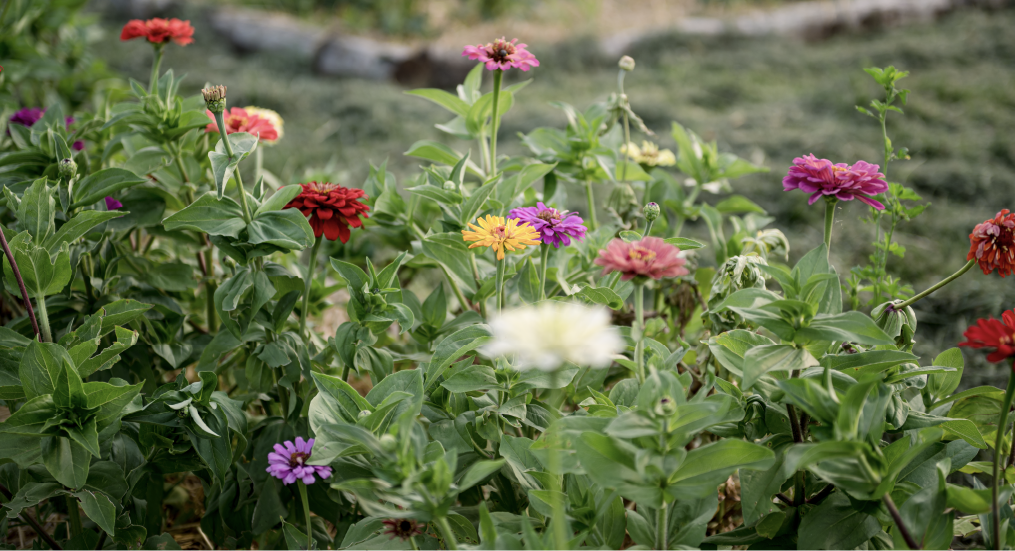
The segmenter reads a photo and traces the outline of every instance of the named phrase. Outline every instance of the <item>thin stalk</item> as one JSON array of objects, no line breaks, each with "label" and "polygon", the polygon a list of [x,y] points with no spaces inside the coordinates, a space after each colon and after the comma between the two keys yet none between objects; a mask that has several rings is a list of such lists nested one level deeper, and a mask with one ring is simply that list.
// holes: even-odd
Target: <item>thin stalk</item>
[{"label": "thin stalk", "polygon": [[[190,179],[183,162],[181,153],[179,147],[177,147],[173,156],[175,162],[181,174],[182,179],[186,183],[190,183]],[[188,193],[192,196],[187,198],[189,198],[190,202],[193,202],[192,191],[188,190]]]},{"label": "thin stalk", "polygon": [[435,518],[435,522],[444,539],[446,548],[450,550],[457,550],[458,546],[457,541],[446,517],[443,516]]},{"label": "thin stalk", "polygon": [[824,241],[826,248],[826,258],[830,258],[830,252],[833,224],[837,199],[826,200],[825,220],[824,231]]},{"label": "thin stalk", "polygon": [[909,548],[915,550],[922,549],[921,545],[917,543],[904,524],[900,514],[889,493],[885,493],[883,496],[883,500],[897,527],[901,535]]},{"label": "thin stalk", "polygon": [[[470,262],[477,288],[481,287],[481,278],[475,254],[469,254]],[[481,316],[485,319],[487,315],[486,301],[484,300],[479,302]]]},{"label": "thin stalk", "polygon": [[502,311],[504,304],[504,276],[506,261],[507,259],[497,260],[496,283],[496,305],[498,313]]},{"label": "thin stalk", "polygon": [[544,300],[547,299],[545,289],[546,277],[548,266],[548,259],[551,245],[547,243],[543,243],[541,246],[541,255],[539,280],[540,300]]},{"label": "thin stalk", "polygon": [[41,325],[42,337],[42,342],[53,342],[48,316],[44,291],[40,289],[37,289],[37,305],[39,309],[39,320]]},{"label": "thin stalk", "polygon": [[78,502],[77,498],[70,495],[67,495],[66,500],[70,524],[71,537],[79,537],[83,530]]},{"label": "thin stalk", "polygon": [[553,549],[564,550],[569,548],[568,539],[568,525],[566,517],[566,511],[562,496],[563,496],[563,474],[558,480],[558,473],[561,469],[560,460],[557,450],[551,447],[548,454],[550,474],[553,478],[554,491],[552,495],[552,532],[554,545]]},{"label": "thin stalk", "polygon": [[992,494],[992,512],[994,548],[998,550],[1002,549],[1000,535],[1000,506],[998,498],[998,491],[1000,476],[1000,464],[1003,456],[1001,449],[1007,429],[1007,420],[1015,392],[1015,376],[1009,371],[1009,380],[1000,412],[997,427],[997,435],[994,452],[991,488]]},{"label": "thin stalk", "polygon": [[976,259],[971,259],[961,269],[924,291],[907,300],[895,307],[897,309],[902,309],[907,307],[931,294],[940,288],[945,286],[964,274],[976,264]]},{"label": "thin stalk", "polygon": [[668,550],[668,508],[664,498],[664,500],[661,506],[657,511],[657,516],[656,520],[657,524],[656,541],[655,549],[662,550]]},{"label": "thin stalk", "polygon": [[[833,401],[839,404],[839,400],[834,387],[833,380],[832,371],[829,366],[824,366],[824,381],[828,392]],[[802,432],[805,427],[801,427]]]},{"label": "thin stalk", "polygon": [[[251,222],[252,216],[241,175],[240,168],[237,166],[234,173],[239,191],[244,221],[247,225]],[[223,112],[217,112],[215,116],[218,127],[222,133],[221,138],[225,149],[228,156],[232,159],[234,155],[233,149],[228,138],[228,134],[224,133],[226,128]]]},{"label": "thin stalk", "polygon": [[[4,252],[11,267],[18,285],[27,312],[37,339],[42,343],[42,336],[37,319],[27,292],[24,282],[17,264],[3,232],[0,227],[0,239]],[[9,5],[12,0],[8,0]]]},{"label": "thin stalk", "polygon": [[490,170],[489,174],[491,178],[497,176],[497,138],[499,127],[499,102],[500,92],[503,74],[503,70],[499,69],[494,71],[493,87],[492,110],[490,149]]},{"label": "thin stalk", "polygon": [[415,551],[419,551],[419,547],[417,542],[416,541],[414,536],[410,536],[409,540],[412,548]]},{"label": "thin stalk", "polygon": [[595,230],[598,226],[596,216],[596,214],[593,187],[591,179],[586,179],[585,182],[589,221],[588,225],[590,230]]},{"label": "thin stalk", "polygon": [[257,147],[254,152],[255,167],[254,177],[255,187],[260,180],[262,176],[263,168],[263,160],[262,149],[261,147]]},{"label": "thin stalk", "polygon": [[313,542],[310,509],[306,486],[300,479],[297,482],[302,503],[305,518],[308,541],[308,550],[313,549]]},{"label": "thin stalk", "polygon": [[653,221],[648,221],[646,225],[646,228],[644,232],[643,237],[647,237],[649,236],[654,223],[654,219]]},{"label": "thin stalk", "polygon": [[639,383],[644,383],[645,379],[644,353],[644,295],[643,293],[644,285],[636,282],[634,292],[634,298],[635,316],[636,314],[634,337],[636,341],[635,353],[636,369],[636,373]]},{"label": "thin stalk", "polygon": [[463,310],[467,310],[471,309],[471,305],[465,297],[458,285],[443,266],[440,267],[444,273],[446,279],[451,287]]},{"label": "thin stalk", "polygon": [[308,315],[309,301],[315,269],[316,268],[318,252],[324,239],[323,234],[315,239],[315,243],[310,254],[311,255],[308,264],[308,270],[300,317],[300,336],[306,339],[306,320]]},{"label": "thin stalk", "polygon": [[[155,48],[155,53],[150,79],[149,90],[149,94],[157,96],[158,92],[158,84],[160,68],[163,56],[163,46],[158,44]],[[224,126],[220,124],[219,128],[224,128]]]}]

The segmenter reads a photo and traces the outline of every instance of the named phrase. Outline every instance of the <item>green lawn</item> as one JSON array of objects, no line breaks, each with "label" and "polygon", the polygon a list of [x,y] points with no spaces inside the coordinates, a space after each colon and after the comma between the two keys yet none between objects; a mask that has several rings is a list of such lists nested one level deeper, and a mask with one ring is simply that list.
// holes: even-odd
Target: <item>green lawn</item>
[{"label": "green lawn", "polygon": [[[811,153],[845,163],[861,159],[881,164],[880,131],[875,120],[858,113],[853,106],[866,103],[880,91],[862,67],[892,65],[913,72],[902,84],[913,90],[905,117],[892,114],[888,131],[897,147],[908,147],[913,159],[891,165],[890,178],[913,187],[934,205],[920,218],[901,228],[900,242],[907,248],[906,260],[892,259],[890,269],[921,289],[964,264],[971,227],[1003,208],[1015,206],[1015,10],[969,11],[954,14],[933,25],[840,36],[815,44],[783,39],[758,39],[666,37],[642,44],[632,53],[639,65],[626,82],[631,102],[665,147],[673,145],[667,129],[674,119],[709,139],[718,139],[721,148],[768,165],[773,171],[736,181],[734,187],[769,210],[795,247],[796,257],[821,241],[821,207],[808,207],[803,193],[782,193],[780,179],[794,156]],[[164,66],[189,74],[183,92],[195,92],[206,82],[227,84],[231,106],[252,104],[277,110],[285,119],[285,138],[265,154],[265,166],[286,180],[300,181],[313,174],[326,174],[351,186],[363,181],[370,162],[385,161],[401,179],[413,173],[418,161],[401,155],[417,139],[446,139],[432,125],[449,119],[440,108],[408,96],[395,84],[316,77],[307,63],[279,54],[238,55],[194,12],[196,44],[185,48],[169,46]],[[563,116],[547,102],[562,99],[580,108],[605,98],[616,86],[615,60],[599,59],[585,41],[551,47],[525,37],[543,63],[503,124],[502,152],[519,151],[516,134],[544,124],[564,125]],[[955,345],[970,320],[1015,306],[1015,279],[986,278],[975,269],[954,285],[919,304],[922,341],[916,349],[929,361],[940,350]],[[874,228],[857,220],[866,210],[847,203],[837,217],[833,259],[842,274],[869,254]],[[104,21],[108,36],[96,48],[115,70],[146,82],[151,57],[135,44],[116,41],[120,21]],[[1001,373],[992,369],[967,370],[963,385],[980,385]],[[980,354],[967,357],[981,365]]]}]

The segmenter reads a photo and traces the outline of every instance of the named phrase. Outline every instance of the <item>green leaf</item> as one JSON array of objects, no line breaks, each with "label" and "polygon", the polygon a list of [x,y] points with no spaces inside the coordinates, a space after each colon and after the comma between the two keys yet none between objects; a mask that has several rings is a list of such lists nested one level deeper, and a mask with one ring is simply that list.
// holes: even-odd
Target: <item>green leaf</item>
[{"label": "green leaf", "polygon": [[852,311],[839,314],[817,314],[808,327],[801,328],[797,332],[797,339],[807,339],[815,341],[851,341],[859,344],[876,345],[894,345],[894,340],[882,331],[869,316],[857,311]]},{"label": "green leaf", "polygon": [[[225,144],[221,138],[217,143],[214,151],[207,153],[211,162],[214,181],[216,186],[217,198],[222,201],[227,183],[240,162],[256,149],[258,142],[258,137],[247,133],[238,132],[226,135],[224,139],[228,139],[233,151],[232,158],[226,153]],[[246,193],[245,189],[239,192]]]},{"label": "green leaf", "polygon": [[918,361],[918,357],[910,353],[897,350],[870,350],[870,351],[853,354],[827,355],[823,356],[820,361],[821,365],[847,374],[855,378],[871,373],[878,373],[904,363],[914,363]]},{"label": "green leaf", "polygon": [[449,111],[459,116],[465,117],[468,113],[470,105],[458,97],[443,90],[432,88],[426,89],[417,89],[404,92],[409,95],[417,96],[428,100],[443,107]]},{"label": "green leaf", "polygon": [[597,288],[590,285],[585,285],[574,295],[593,304],[604,305],[614,310],[620,310],[624,305],[624,301],[617,293],[608,287],[601,287]]},{"label": "green leaf", "polygon": [[302,186],[298,184],[293,184],[284,187],[276,191],[265,201],[256,210],[254,214],[255,219],[263,213],[282,210],[288,203],[302,192]]},{"label": "green leaf", "polygon": [[128,214],[124,211],[109,211],[87,210],[79,213],[61,226],[59,230],[44,241],[43,247],[51,253],[56,253],[63,243],[72,243],[86,234],[95,227],[107,221]]},{"label": "green leaf", "polygon": [[230,197],[217,198],[213,192],[207,192],[190,205],[163,220],[163,224],[168,231],[191,230],[219,236],[225,236],[237,238],[246,225],[244,221],[241,206]]},{"label": "green leaf", "polygon": [[[408,151],[404,153],[405,155],[420,158],[442,164],[453,166],[458,163],[462,156],[447,146],[443,144],[429,140],[420,140],[411,145]],[[471,161],[466,163],[466,168],[468,172],[482,178],[484,173]]]},{"label": "green leaf", "polygon": [[85,447],[66,437],[52,436],[42,437],[40,444],[43,462],[50,474],[60,483],[71,488],[79,488],[85,485],[87,480],[91,455]]},{"label": "green leaf", "polygon": [[737,469],[746,469],[763,470],[769,468],[775,461],[775,454],[766,447],[740,440],[727,439],[703,446],[690,451],[681,465],[668,479],[672,486],[667,491],[674,497],[686,498],[704,497],[714,491],[716,486],[724,481]]},{"label": "green leaf", "polygon": [[488,325],[478,324],[461,329],[447,337],[439,343],[431,359],[426,371],[425,384],[425,391],[429,393],[435,385],[438,379],[447,369],[453,363],[463,356],[490,341],[492,337]]},{"label": "green leaf", "polygon": [[32,237],[35,242],[42,242],[53,234],[54,228],[55,201],[53,197],[54,188],[49,188],[46,177],[34,181],[30,187],[25,191],[18,209],[18,218],[21,225]]},{"label": "green leaf", "polygon": [[[59,293],[69,282],[72,275],[68,247],[64,246],[54,257],[46,249],[39,247],[28,241],[30,238],[27,232],[22,232],[9,242],[10,247],[17,263],[24,283],[29,294],[37,299]],[[5,254],[3,258],[5,283],[14,295],[19,296],[19,288],[8,259]]]},{"label": "green leaf", "polygon": [[423,255],[437,262],[446,270],[450,278],[454,280],[461,289],[471,294],[476,292],[476,281],[472,271],[469,255],[473,254],[468,248],[462,237],[462,233],[439,233],[428,236],[421,240],[421,247]]},{"label": "green leaf", "polygon": [[287,209],[282,211],[274,210],[264,212],[256,216],[247,227],[248,235],[248,242],[255,245],[265,243],[270,244],[290,251],[306,249],[314,244],[314,233],[305,216],[297,209]]},{"label": "green leaf", "polygon": [[139,177],[131,171],[121,168],[108,168],[93,173],[79,181],[74,187],[72,208],[93,204],[107,196],[111,196],[118,191],[144,183],[147,179]]},{"label": "green leaf", "polygon": [[458,483],[459,491],[463,491],[481,482],[495,473],[504,465],[505,461],[503,458],[498,460],[482,460],[472,464],[464,473]]},{"label": "green leaf", "polygon": [[683,250],[690,250],[699,249],[705,247],[705,244],[698,241],[687,238],[677,237],[669,238],[663,240],[668,244],[673,245]]},{"label": "green leaf", "polygon": [[714,338],[716,344],[709,343],[709,349],[725,368],[743,378],[743,359],[745,354],[754,347],[774,344],[772,340],[747,330],[739,329],[722,333]]},{"label": "green leaf", "polygon": [[82,378],[87,377],[95,372],[112,368],[118,362],[120,358],[119,354],[128,348],[136,344],[138,339],[138,332],[119,327],[115,327],[116,338],[116,342],[106,348],[96,356],[87,359],[79,364],[78,371]]},{"label": "green leaf", "polygon": [[115,326],[123,326],[142,316],[153,307],[153,305],[145,304],[133,299],[123,299],[110,303],[102,307],[103,314],[100,335],[104,335],[114,330]]},{"label": "green leaf", "polygon": [[840,492],[835,492],[817,507],[804,517],[799,529],[799,549],[854,549],[871,538],[881,530],[881,526],[876,517],[853,508],[848,497]]},{"label": "green leaf", "polygon": [[[283,532],[287,548],[291,550],[297,550],[308,549],[308,536],[300,531],[298,528],[282,519],[281,520],[283,527]],[[317,545],[317,540],[313,540],[313,544],[310,549],[320,549]]]},{"label": "green leaf", "polygon": [[112,537],[115,533],[116,507],[112,501],[106,494],[89,490],[83,490],[72,494],[80,500],[82,508],[87,516]]},{"label": "green leaf", "polygon": [[818,363],[807,350],[788,345],[762,345],[753,347],[745,353],[743,364],[744,368],[743,383],[743,388],[750,388],[765,374],[775,371],[801,371]]},{"label": "green leaf", "polygon": [[25,350],[19,366],[19,377],[24,386],[26,398],[30,399],[55,392],[58,380],[67,365],[74,367],[73,361],[65,349],[59,345],[50,343],[41,343],[33,341]]},{"label": "green leaf", "polygon": [[716,204],[716,209],[723,214],[731,214],[751,212],[764,215],[768,213],[764,209],[752,201],[741,195],[732,195]]},{"label": "green leaf", "polygon": [[933,366],[942,366],[956,368],[953,372],[929,375],[928,379],[927,390],[935,399],[940,399],[949,395],[957,389],[961,379],[964,369],[964,362],[961,351],[956,347],[947,350],[938,355],[933,362]]}]

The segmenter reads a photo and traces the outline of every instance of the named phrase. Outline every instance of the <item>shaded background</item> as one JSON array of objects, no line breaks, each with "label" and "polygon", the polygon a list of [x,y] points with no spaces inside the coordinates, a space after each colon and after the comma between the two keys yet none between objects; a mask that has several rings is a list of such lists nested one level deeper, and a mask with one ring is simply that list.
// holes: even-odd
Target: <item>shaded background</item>
[{"label": "shaded background", "polygon": [[[446,50],[507,35],[526,41],[543,65],[528,74],[536,80],[520,94],[502,126],[501,152],[522,152],[517,135],[543,125],[564,126],[567,120],[548,102],[561,99],[583,110],[616,90],[616,56],[602,53],[601,40],[619,32],[644,36],[623,50],[639,64],[625,85],[633,107],[656,133],[659,146],[676,149],[668,129],[674,120],[733,153],[769,167],[772,171],[733,181],[733,188],[766,208],[792,242],[791,262],[821,241],[822,207],[808,207],[804,193],[782,193],[781,178],[794,157],[809,153],[844,163],[862,159],[881,164],[881,135],[877,122],[854,109],[884,94],[862,68],[893,65],[912,74],[899,84],[912,90],[904,116],[890,114],[887,130],[896,147],[908,147],[912,160],[891,163],[890,179],[912,187],[932,204],[922,216],[899,227],[896,240],[907,249],[905,259],[891,258],[888,269],[919,291],[964,265],[970,229],[1002,208],[1015,208],[1015,10],[1009,2],[953,10],[934,19],[898,26],[879,20],[854,30],[825,29],[817,36],[705,36],[665,31],[690,17],[734,17],[753,9],[776,10],[784,4],[776,1],[640,2],[627,11],[606,0],[544,2],[446,1],[234,0],[233,4],[280,12],[276,16],[398,45],[430,44]],[[313,58],[284,51],[241,51],[210,23],[221,3],[150,3],[161,15],[189,18],[196,28],[194,45],[168,48],[163,66],[188,75],[180,92],[195,93],[207,82],[227,84],[231,106],[255,105],[277,110],[285,120],[285,138],[265,151],[264,166],[286,183],[325,173],[347,185],[359,185],[372,163],[387,162],[401,183],[417,172],[420,161],[402,155],[416,139],[435,139],[461,149],[468,147],[432,127],[451,118],[441,108],[403,93],[410,88],[394,81],[336,77],[317,74]],[[1015,278],[985,277],[975,268],[954,284],[920,302],[917,352],[926,362],[961,340],[961,332],[979,316],[998,315],[1015,304]],[[150,49],[118,40],[119,29],[130,16],[123,3],[93,0],[88,7],[103,35],[92,44],[94,54],[121,75],[147,81],[151,60]],[[875,228],[859,220],[867,211],[858,204],[842,203],[836,219],[832,259],[841,274],[866,261]],[[968,353],[963,387],[1003,382],[1004,371],[985,363],[981,353]],[[690,224],[684,234],[705,236],[705,226]]]}]

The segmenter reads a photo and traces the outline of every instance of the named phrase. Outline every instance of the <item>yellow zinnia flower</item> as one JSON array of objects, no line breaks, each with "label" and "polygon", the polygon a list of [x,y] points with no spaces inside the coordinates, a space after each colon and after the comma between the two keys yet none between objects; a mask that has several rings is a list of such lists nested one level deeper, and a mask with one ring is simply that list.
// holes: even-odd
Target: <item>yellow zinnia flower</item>
[{"label": "yellow zinnia flower", "polygon": [[468,227],[473,231],[462,230],[463,240],[474,242],[468,248],[483,247],[490,247],[496,252],[498,260],[503,260],[505,255],[505,249],[509,251],[522,250],[528,245],[540,245],[540,234],[527,223],[521,223],[516,219],[507,219],[497,216],[488,215],[477,220],[479,227],[469,222]]},{"label": "yellow zinnia flower", "polygon": [[640,149],[633,141],[621,146],[620,152],[625,155],[629,154],[632,159],[640,164],[648,166],[672,166],[676,164],[676,158],[673,152],[667,149],[662,150],[655,144],[644,140]]}]

